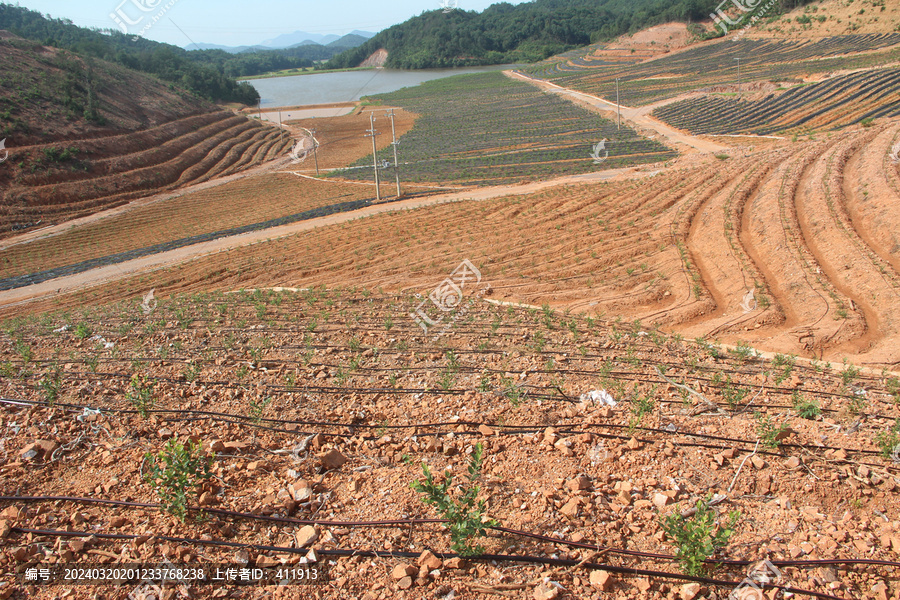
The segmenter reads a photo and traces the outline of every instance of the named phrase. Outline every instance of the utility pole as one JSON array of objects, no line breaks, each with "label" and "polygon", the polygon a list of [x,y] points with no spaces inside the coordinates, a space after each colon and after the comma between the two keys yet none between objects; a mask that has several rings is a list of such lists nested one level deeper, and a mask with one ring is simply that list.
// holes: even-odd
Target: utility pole
[{"label": "utility pole", "polygon": [[398,140],[397,142],[396,136],[394,118],[394,109],[391,109],[389,114],[391,119],[392,131],[392,142],[394,157],[394,166],[396,181],[397,194],[398,198],[401,197],[401,191],[399,171],[399,166],[397,150]]},{"label": "utility pole", "polygon": [[738,68],[738,91],[739,99],[741,98],[742,92],[741,75],[741,71],[740,64],[741,58],[734,58],[737,62]]},{"label": "utility pole", "polygon": [[282,117],[280,109],[279,111],[279,119],[280,139],[281,143],[283,143],[283,137],[284,131],[282,125]]},{"label": "utility pole", "polygon": [[617,102],[616,100],[617,110],[617,129],[621,129],[621,114],[619,96],[619,78],[616,78],[616,94]]},{"label": "utility pole", "polygon": [[377,201],[381,201],[380,192],[377,156],[376,137],[377,133],[374,127],[375,118],[373,112],[370,112],[370,124],[371,128],[367,137],[372,137],[373,153],[373,161],[375,177],[376,193]]}]

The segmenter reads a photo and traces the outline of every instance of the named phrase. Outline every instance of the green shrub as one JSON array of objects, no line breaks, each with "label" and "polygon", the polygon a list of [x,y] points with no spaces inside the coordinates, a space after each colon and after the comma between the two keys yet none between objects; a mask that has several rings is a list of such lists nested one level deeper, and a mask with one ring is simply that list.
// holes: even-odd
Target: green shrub
[{"label": "green shrub", "polygon": [[199,443],[189,442],[186,446],[174,438],[169,440],[163,450],[156,454],[146,453],[144,459],[149,466],[149,470],[143,477],[156,491],[163,510],[184,522],[187,515],[188,493],[199,488],[203,481],[212,477],[210,469],[215,455],[205,455]]},{"label": "green shrub", "polygon": [[683,573],[693,576],[701,576],[706,570],[705,561],[726,545],[734,532],[734,527],[740,516],[740,512],[730,512],[726,523],[717,525],[717,512],[709,507],[708,500],[697,500],[696,511],[692,516],[685,518],[677,511],[661,520],[661,527],[665,534],[676,543],[676,556]]},{"label": "green shrub", "polygon": [[488,528],[499,525],[497,521],[484,518],[487,503],[483,500],[476,501],[480,488],[475,482],[479,477],[483,460],[483,445],[478,442],[471,457],[468,469],[469,486],[461,489],[455,497],[453,493],[453,477],[448,472],[442,484],[435,483],[433,476],[427,465],[423,463],[424,480],[417,480],[411,483],[411,488],[423,495],[422,502],[435,506],[443,518],[449,522],[452,550],[463,556],[473,556],[483,554],[485,549],[480,545],[472,545],[473,538],[483,536]]}]

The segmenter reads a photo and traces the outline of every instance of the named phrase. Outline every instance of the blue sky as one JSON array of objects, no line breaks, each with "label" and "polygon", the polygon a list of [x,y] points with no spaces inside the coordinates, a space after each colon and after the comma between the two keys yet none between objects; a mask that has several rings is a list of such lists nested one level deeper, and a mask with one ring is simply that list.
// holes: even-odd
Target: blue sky
[{"label": "blue sky", "polygon": [[[135,22],[141,14],[132,2],[154,9],[148,15],[152,17],[174,1],[163,17],[143,34],[147,38],[184,47],[192,42],[234,46],[255,44],[282,34],[300,30],[312,33],[344,35],[355,29],[376,32],[426,11],[440,8],[439,0],[110,0],[17,0],[20,5],[57,18],[68,18],[81,27],[112,28],[117,26],[110,16],[118,7]],[[498,0],[457,0],[460,9],[481,11]],[[512,4],[519,4],[524,0],[507,0]]]}]

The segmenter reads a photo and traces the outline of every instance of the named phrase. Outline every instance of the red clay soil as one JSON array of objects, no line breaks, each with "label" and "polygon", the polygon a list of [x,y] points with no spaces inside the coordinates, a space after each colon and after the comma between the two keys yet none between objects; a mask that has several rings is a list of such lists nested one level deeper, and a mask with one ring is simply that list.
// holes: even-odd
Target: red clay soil
[{"label": "red clay soil", "polygon": [[[900,465],[880,453],[890,449],[899,382],[880,375],[784,357],[773,363],[743,352],[669,338],[638,325],[486,303],[492,295],[484,278],[478,288],[465,286],[466,301],[426,336],[409,315],[424,298],[357,289],[225,293],[127,302],[8,324],[0,336],[0,426],[4,430],[0,470],[0,594],[5,598],[119,599],[136,592],[139,584],[75,586],[58,582],[39,586],[25,580],[27,569],[171,562],[183,566],[319,568],[323,582],[302,586],[169,585],[162,598],[210,598],[447,599],[721,599],[748,577],[751,562],[773,560],[781,573],[765,597],[871,599],[898,598]],[[485,451],[476,496],[497,526],[467,539],[495,557],[459,560],[438,511],[410,487],[427,463],[439,482],[453,474],[449,495],[457,500],[470,483],[466,473],[479,443]],[[717,528],[737,512],[734,529],[698,583],[683,579],[675,540],[661,528],[663,520],[697,505],[710,502]],[[211,478],[186,489],[186,522],[162,512],[150,468],[174,438],[194,441],[211,461]],[[580,395],[603,388],[619,402],[614,408]]]},{"label": "red clay soil", "polygon": [[[535,305],[548,304],[591,314],[614,314],[655,324],[690,337],[712,337],[732,342],[744,341],[763,349],[839,359],[845,356],[874,367],[895,369],[900,357],[897,349],[898,273],[889,242],[900,226],[892,207],[898,202],[897,167],[887,158],[899,127],[887,124],[847,131],[839,139],[775,144],[756,152],[733,152],[731,158],[695,157],[653,177],[560,187],[528,196],[438,206],[386,214],[310,231],[267,244],[203,258],[166,272],[143,277],[140,286],[129,280],[52,301],[62,306],[132,297],[141,286],[156,287],[170,293],[250,286],[362,285],[396,290],[426,287],[466,257],[482,269],[499,298]],[[865,171],[867,190],[854,191],[854,172]],[[54,306],[44,303],[12,312]]]}]

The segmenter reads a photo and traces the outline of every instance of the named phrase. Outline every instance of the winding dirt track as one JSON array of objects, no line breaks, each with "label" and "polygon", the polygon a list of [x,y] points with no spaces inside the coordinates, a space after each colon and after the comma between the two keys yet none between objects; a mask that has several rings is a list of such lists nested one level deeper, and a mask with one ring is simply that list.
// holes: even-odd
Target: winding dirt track
[{"label": "winding dirt track", "polygon": [[[167,267],[219,252],[280,238],[324,226],[341,223],[386,212],[419,208],[433,205],[466,200],[481,200],[534,193],[554,186],[604,180],[635,172],[632,167],[561,178],[515,186],[502,186],[468,190],[456,193],[440,194],[408,200],[373,205],[359,210],[332,215],[240,235],[225,237],[219,239],[112,265],[98,268],[75,275],[58,278],[39,284],[0,292],[0,309],[58,294],[98,285],[140,273]],[[122,212],[126,206],[79,220],[75,226],[72,222],[6,240],[6,246],[54,235],[71,228]],[[150,200],[156,202],[189,192],[189,188],[174,194],[164,194]],[[261,169],[264,174],[284,165],[285,158]]]},{"label": "winding dirt track", "polygon": [[[705,140],[690,139],[695,151],[660,171],[610,171],[520,185],[458,191],[386,204],[209,242],[0,294],[0,311],[10,314],[56,305],[55,293],[110,283],[87,294],[60,297],[60,308],[76,302],[131,298],[147,290],[135,288],[151,283],[167,294],[247,286],[357,286],[404,290],[431,288],[465,257],[478,265],[493,288],[495,299],[639,319],[688,336],[748,342],[761,349],[837,359],[846,356],[859,363],[895,369],[900,362],[900,213],[900,170],[889,156],[900,138],[900,122],[881,121],[870,128],[847,128],[838,136],[801,142],[780,141],[754,152],[720,160],[709,155]],[[152,279],[132,277],[153,271]],[[44,299],[24,307],[15,304]]]},{"label": "winding dirt track", "polygon": [[[676,129],[650,116],[653,110],[661,106],[694,97],[699,94],[687,94],[649,105],[636,108],[621,106],[617,107],[623,120],[639,131],[652,130],[663,136],[670,142],[678,146],[679,150],[691,152],[697,151],[713,153],[727,151],[729,147],[690,134]],[[554,93],[603,113],[612,120],[616,120],[617,104],[593,95],[559,86],[553,83],[529,77],[523,74],[511,71],[503,71],[506,76],[532,84],[548,92]]]}]

